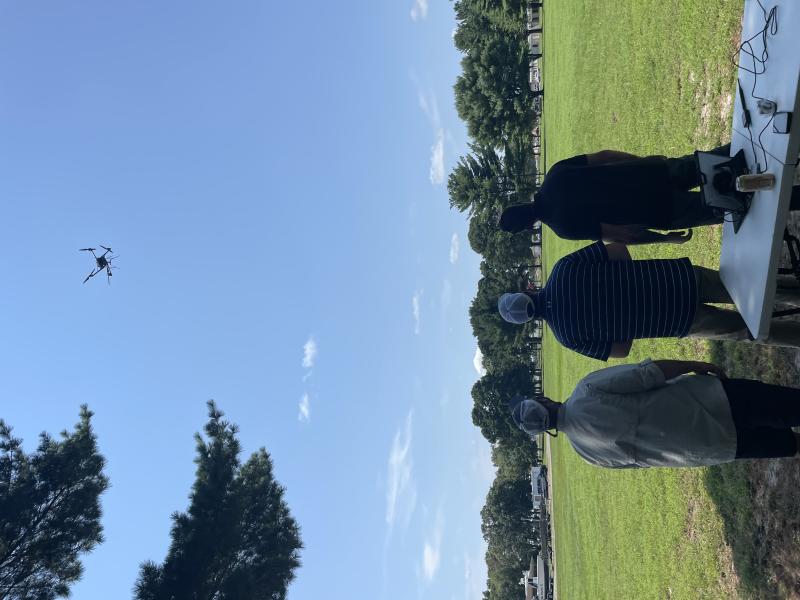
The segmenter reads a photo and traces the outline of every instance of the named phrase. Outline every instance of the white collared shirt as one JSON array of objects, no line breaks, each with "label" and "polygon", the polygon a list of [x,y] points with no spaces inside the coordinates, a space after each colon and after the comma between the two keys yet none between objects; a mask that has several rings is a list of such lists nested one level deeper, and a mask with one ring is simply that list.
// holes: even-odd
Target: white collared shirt
[{"label": "white collared shirt", "polygon": [[663,372],[650,359],[638,364],[620,365],[593,372],[580,381],[569,399],[558,410],[558,429],[566,434],[576,451],[589,463],[609,468],[676,467],[711,465],[730,461],[735,458],[737,437],[728,399],[718,377],[703,375],[684,375],[666,382]]}]

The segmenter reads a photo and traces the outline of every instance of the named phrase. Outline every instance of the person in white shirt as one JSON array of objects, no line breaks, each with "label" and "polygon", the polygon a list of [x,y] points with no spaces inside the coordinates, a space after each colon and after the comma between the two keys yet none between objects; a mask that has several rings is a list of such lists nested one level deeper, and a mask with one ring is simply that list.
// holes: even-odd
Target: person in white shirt
[{"label": "person in white shirt", "polygon": [[720,368],[704,362],[647,359],[641,363],[615,366],[593,372],[581,380],[567,401],[559,403],[544,397],[530,398],[515,396],[509,403],[514,423],[531,436],[550,430],[564,432],[579,455],[591,464],[609,468],[685,467],[719,464],[737,459],[786,457],[798,455],[800,436],[790,428],[800,425],[800,389],[772,385],[753,380],[727,379]]}]

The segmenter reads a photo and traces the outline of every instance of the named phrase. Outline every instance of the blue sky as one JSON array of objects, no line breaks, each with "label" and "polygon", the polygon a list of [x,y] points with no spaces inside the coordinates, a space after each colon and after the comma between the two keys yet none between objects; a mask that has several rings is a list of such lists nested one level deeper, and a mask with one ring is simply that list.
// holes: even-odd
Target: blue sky
[{"label": "blue sky", "polygon": [[[206,422],[206,399],[213,398],[239,428],[245,453],[266,446],[307,545],[289,598],[479,598],[485,582],[479,511],[493,475],[488,447],[470,421],[470,388],[477,377],[467,311],[479,278],[478,257],[468,248],[465,217],[448,209],[445,175],[466,148],[466,133],[453,108],[452,85],[460,69],[451,36],[454,25],[451,2],[420,0],[282,3],[260,2],[0,2],[0,243],[2,279],[0,413],[32,450],[39,431],[59,431],[76,423],[80,403],[89,403],[112,485],[103,500],[106,542],[85,559],[86,575],[72,591],[77,599],[128,598],[140,561],[164,559],[171,512],[184,509],[193,477],[194,433]],[[99,278],[80,285],[92,264],[78,247],[110,244],[120,256],[112,287]]]}]

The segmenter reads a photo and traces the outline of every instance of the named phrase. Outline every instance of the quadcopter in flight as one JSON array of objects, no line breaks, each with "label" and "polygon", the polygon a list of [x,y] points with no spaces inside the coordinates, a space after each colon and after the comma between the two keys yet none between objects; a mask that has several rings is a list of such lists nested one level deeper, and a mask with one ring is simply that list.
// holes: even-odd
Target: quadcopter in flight
[{"label": "quadcopter in flight", "polygon": [[96,248],[83,248],[78,250],[91,252],[95,259],[96,265],[87,277],[83,281],[84,284],[91,278],[105,270],[106,272],[109,285],[112,274],[112,269],[117,267],[112,266],[111,261],[118,257],[114,256],[111,248],[100,245],[101,248],[106,251],[98,257],[95,253]]}]

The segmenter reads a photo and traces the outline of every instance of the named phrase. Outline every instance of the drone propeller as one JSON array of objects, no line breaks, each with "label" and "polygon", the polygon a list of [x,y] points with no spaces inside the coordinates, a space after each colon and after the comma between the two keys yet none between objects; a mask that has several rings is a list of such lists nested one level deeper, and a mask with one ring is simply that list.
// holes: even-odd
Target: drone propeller
[{"label": "drone propeller", "polygon": [[79,251],[93,251],[96,249],[94,248],[81,248],[83,249],[79,249]]},{"label": "drone propeller", "polygon": [[111,248],[101,245],[99,246],[108,252],[113,252]]},{"label": "drone propeller", "polygon": [[83,283],[85,284],[87,281],[98,273],[100,272],[99,268],[98,270],[94,270],[84,279]]}]

